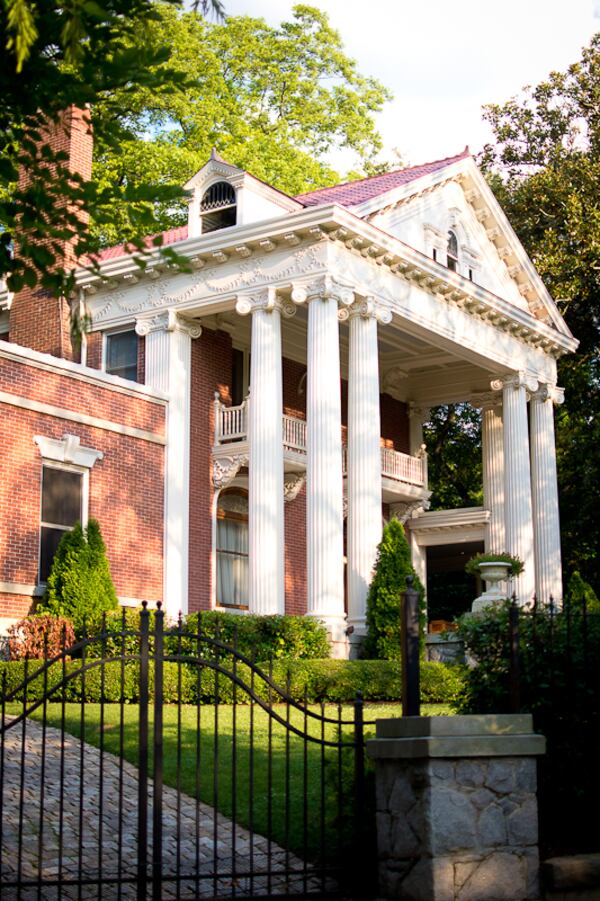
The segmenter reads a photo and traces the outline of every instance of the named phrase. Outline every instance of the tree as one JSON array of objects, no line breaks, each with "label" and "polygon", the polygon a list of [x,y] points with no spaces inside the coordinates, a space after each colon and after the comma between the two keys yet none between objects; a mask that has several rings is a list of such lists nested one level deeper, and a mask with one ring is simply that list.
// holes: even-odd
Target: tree
[{"label": "tree", "polygon": [[[292,18],[275,27],[249,16],[227,18],[223,23],[210,22],[171,6],[161,5],[158,16],[136,32],[134,46],[157,52],[167,41],[169,64],[186,84],[182,91],[157,95],[144,84],[120,89],[110,97],[111,109],[116,102],[135,136],[117,149],[98,139],[94,173],[101,185],[158,183],[182,185],[206,162],[214,145],[225,159],[291,195],[340,180],[325,158],[333,148],[350,148],[363,168],[382,145],[372,118],[390,95],[376,80],[360,75],[354,62],[345,55],[339,34],[332,29],[325,14],[307,5],[295,5]],[[187,206],[183,199],[174,205],[169,199],[154,206],[162,229],[187,222]],[[109,243],[128,235],[130,226],[122,214],[122,205],[113,206],[113,227],[99,227],[103,240]],[[106,112],[102,100],[95,109],[95,121],[101,121]]]},{"label": "tree", "polygon": [[94,632],[101,624],[102,614],[117,608],[118,602],[111,576],[105,547],[97,520],[90,519],[86,530],[78,523],[71,531],[65,532],[59,544],[48,579],[46,594],[38,606],[37,611],[68,618],[73,624],[76,634],[81,635],[84,629]]},{"label": "tree", "polygon": [[490,173],[491,183],[518,234],[581,346],[577,353],[559,360],[559,383],[565,387],[565,403],[557,410],[556,423],[563,557],[567,573],[577,569],[596,591],[600,590],[600,520],[597,514],[600,498],[600,62],[600,33],[583,51],[581,60],[562,73],[551,73],[548,79],[502,105],[487,106],[485,115],[492,126],[497,144],[486,147],[483,162]]},{"label": "tree", "polygon": [[400,628],[401,594],[407,587],[406,577],[413,576],[413,587],[418,591],[421,610],[424,615],[423,607],[425,591],[412,566],[410,550],[402,525],[395,517],[384,528],[381,542],[378,547],[374,576],[368,592],[366,618],[368,630],[362,649],[362,656],[368,659],[400,659]]},{"label": "tree", "polygon": [[424,440],[427,445],[429,486],[432,492],[430,505],[433,510],[482,505],[482,471],[481,418],[479,412],[468,404],[449,404],[432,408],[428,421],[424,425]]}]

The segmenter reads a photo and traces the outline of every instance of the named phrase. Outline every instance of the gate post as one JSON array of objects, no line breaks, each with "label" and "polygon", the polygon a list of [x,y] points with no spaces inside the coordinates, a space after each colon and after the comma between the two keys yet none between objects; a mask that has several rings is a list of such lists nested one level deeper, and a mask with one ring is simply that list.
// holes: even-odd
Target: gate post
[{"label": "gate post", "polygon": [[163,637],[164,615],[161,602],[157,602],[157,608],[154,619],[155,626],[154,637],[154,752],[153,756],[154,766],[153,795],[153,851],[152,855],[153,901],[159,901],[162,897],[162,858],[163,854],[162,843],[163,769]]},{"label": "gate post", "polygon": [[375,761],[380,898],[393,901],[527,901],[539,898],[539,868],[535,757],[544,753],[546,739],[533,733],[531,715],[500,715],[404,718],[377,721],[377,737],[367,742],[367,751]]},{"label": "gate post", "polygon": [[147,897],[148,820],[148,712],[149,690],[149,612],[147,608],[147,601],[143,601],[140,616],[140,668],[139,701],[138,768],[138,830],[137,895],[138,901],[146,901]]}]

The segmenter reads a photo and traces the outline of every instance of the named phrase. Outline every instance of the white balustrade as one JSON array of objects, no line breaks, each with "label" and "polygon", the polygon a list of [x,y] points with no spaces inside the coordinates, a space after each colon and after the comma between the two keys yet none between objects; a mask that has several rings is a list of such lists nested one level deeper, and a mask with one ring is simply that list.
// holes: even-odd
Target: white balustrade
[{"label": "white balustrade", "polygon": [[286,415],[283,415],[283,440],[284,448],[300,453],[305,454],[307,445],[306,436],[306,421]]}]

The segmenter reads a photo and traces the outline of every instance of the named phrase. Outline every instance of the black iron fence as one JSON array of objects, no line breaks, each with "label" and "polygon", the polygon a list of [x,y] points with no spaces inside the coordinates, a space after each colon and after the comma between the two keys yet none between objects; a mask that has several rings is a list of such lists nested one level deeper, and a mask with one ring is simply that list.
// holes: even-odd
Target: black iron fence
[{"label": "black iron fence", "polygon": [[25,661],[19,684],[9,684],[4,673],[0,706],[0,893],[3,899],[64,898],[156,899],[169,898],[369,898],[376,890],[374,835],[364,763],[364,719],[360,696],[349,709],[291,698],[289,686],[276,685],[269,668],[240,653],[235,642],[226,645],[217,634],[204,635],[200,616],[196,631],[164,629],[164,612],[143,610],[137,629],[128,628],[125,615],[116,631],[103,626],[99,633],[40,661]]}]

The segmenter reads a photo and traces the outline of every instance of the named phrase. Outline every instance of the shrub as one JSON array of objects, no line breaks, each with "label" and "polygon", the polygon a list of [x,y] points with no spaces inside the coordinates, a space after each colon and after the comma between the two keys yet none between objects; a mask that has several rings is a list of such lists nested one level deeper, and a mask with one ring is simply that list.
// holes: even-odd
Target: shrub
[{"label": "shrub", "polygon": [[505,552],[487,552],[476,554],[470,559],[465,566],[465,572],[471,575],[476,575],[480,573],[479,568],[479,564],[493,562],[502,562],[510,564],[510,575],[517,576],[523,572],[524,568],[524,563],[520,559]]},{"label": "shrub", "polygon": [[401,594],[406,588],[406,576],[413,576],[413,587],[419,592],[422,626],[424,626],[424,588],[417,577],[411,563],[410,550],[401,523],[393,518],[384,528],[382,539],[378,548],[374,576],[368,592],[366,617],[368,633],[363,644],[362,656],[371,659],[399,660],[400,654],[400,616]]},{"label": "shrub", "polygon": [[574,571],[569,581],[565,599],[565,604],[570,604],[572,609],[581,611],[585,608],[587,612],[596,614],[600,613],[600,601],[597,596],[591,585],[583,579],[578,571]]},{"label": "shrub", "polygon": [[43,614],[29,616],[8,628],[7,636],[9,660],[17,660],[27,657],[31,659],[35,658],[54,657],[73,644],[75,640],[75,635],[71,622],[67,619]]},{"label": "shrub", "polygon": [[92,633],[99,630],[103,613],[114,609],[119,605],[112,581],[105,547],[97,521],[91,518],[85,531],[79,523],[70,531],[63,535],[54,558],[44,598],[37,607],[37,611],[70,619],[78,637],[85,632]]}]

